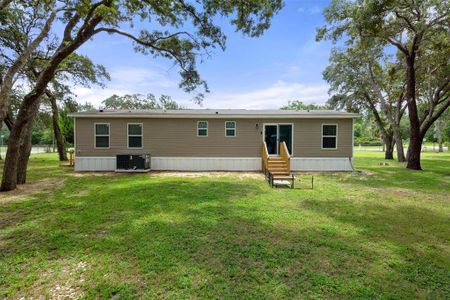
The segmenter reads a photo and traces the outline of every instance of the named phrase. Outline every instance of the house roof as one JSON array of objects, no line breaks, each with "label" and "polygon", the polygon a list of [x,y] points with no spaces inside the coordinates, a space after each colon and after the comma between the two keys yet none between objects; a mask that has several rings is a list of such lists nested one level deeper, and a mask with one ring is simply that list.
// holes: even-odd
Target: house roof
[{"label": "house roof", "polygon": [[159,109],[157,110],[95,110],[73,113],[68,116],[79,118],[163,118],[197,118],[201,117],[210,118],[293,118],[355,118],[360,116],[358,114],[331,110],[258,110],[236,109],[194,109],[172,110],[165,110]]}]

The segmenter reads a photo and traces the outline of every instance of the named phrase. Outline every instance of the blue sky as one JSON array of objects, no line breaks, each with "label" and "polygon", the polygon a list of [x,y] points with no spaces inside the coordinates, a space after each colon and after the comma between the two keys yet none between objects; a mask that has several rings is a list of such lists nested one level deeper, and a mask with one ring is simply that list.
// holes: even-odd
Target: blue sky
[{"label": "blue sky", "polygon": [[[211,92],[207,94],[202,106],[206,108],[246,108],[251,109],[278,108],[291,100],[300,100],[307,103],[324,103],[328,97],[328,85],[322,79],[322,72],[327,64],[331,46],[329,42],[315,42],[316,28],[324,24],[322,9],[328,5],[330,1],[312,0],[293,0],[285,2],[285,6],[279,14],[274,17],[271,28],[262,36],[258,38],[244,37],[240,32],[234,32],[233,27],[224,22],[223,29],[227,35],[227,47],[225,51],[215,49],[212,56],[199,65],[200,74],[208,83]],[[88,55],[95,63],[104,64],[112,78],[103,89],[95,87],[89,89],[78,87],[74,89],[79,102],[89,101],[98,107],[103,99],[113,94],[139,93],[168,94],[175,100],[190,108],[200,107],[191,101],[193,95],[184,92],[178,88],[179,76],[173,63],[164,59],[157,59],[134,52],[131,41],[123,37],[103,34],[81,47],[79,52]]]}]

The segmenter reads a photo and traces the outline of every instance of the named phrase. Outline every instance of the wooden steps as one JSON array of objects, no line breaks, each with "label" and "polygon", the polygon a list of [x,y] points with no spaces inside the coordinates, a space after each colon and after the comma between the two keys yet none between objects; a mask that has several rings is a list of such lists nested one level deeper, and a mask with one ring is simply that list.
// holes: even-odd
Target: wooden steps
[{"label": "wooden steps", "polygon": [[294,176],[290,170],[290,155],[287,148],[285,143],[281,142],[279,151],[280,155],[274,156],[269,156],[267,150],[265,143],[263,143],[262,152],[262,169],[265,174],[268,181],[272,187],[277,186],[290,186],[292,189],[294,186]]},{"label": "wooden steps", "polygon": [[282,158],[284,157],[276,156],[271,156],[268,158],[267,167],[267,172],[271,173],[273,175],[289,175],[290,173],[287,162]]}]

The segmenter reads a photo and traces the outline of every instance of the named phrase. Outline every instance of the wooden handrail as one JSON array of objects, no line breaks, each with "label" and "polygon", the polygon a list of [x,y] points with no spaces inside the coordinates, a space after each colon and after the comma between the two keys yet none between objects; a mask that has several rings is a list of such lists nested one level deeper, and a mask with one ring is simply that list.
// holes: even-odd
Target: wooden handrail
[{"label": "wooden handrail", "polygon": [[67,152],[69,155],[69,166],[74,166],[74,157],[75,159],[74,151],[69,151]]},{"label": "wooden handrail", "polygon": [[285,161],[287,165],[287,168],[290,172],[290,159],[291,155],[289,153],[286,143],[283,141],[284,142],[280,143],[279,150],[280,155]]},{"label": "wooden handrail", "polygon": [[262,151],[261,155],[262,161],[262,170],[265,174],[266,173],[268,166],[268,160],[269,156],[267,148],[266,142],[263,142],[262,145]]}]

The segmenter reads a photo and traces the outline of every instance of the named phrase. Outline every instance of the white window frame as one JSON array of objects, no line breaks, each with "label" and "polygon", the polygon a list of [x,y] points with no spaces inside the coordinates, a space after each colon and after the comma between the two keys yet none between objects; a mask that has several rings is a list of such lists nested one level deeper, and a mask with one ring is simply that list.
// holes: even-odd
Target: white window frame
[{"label": "white window frame", "polygon": [[[237,135],[237,123],[236,121],[225,121],[224,125],[225,129],[224,131],[225,137],[236,137]],[[230,129],[226,127],[226,124],[229,122],[235,123],[234,124],[234,128]],[[227,130],[234,130],[234,135],[227,135]]]},{"label": "white window frame", "polygon": [[[321,149],[324,150],[337,150],[338,148],[338,124],[336,123],[322,123],[321,126]],[[324,148],[323,145],[323,138],[326,137],[333,137],[336,139],[335,148]],[[328,135],[324,136],[323,131],[324,126],[336,126],[336,135]]]},{"label": "white window frame", "polygon": [[[144,138],[143,140],[144,132],[143,133],[144,129],[143,123],[127,123],[127,149],[143,149],[144,145]],[[141,147],[130,147],[129,142],[129,137],[141,137]],[[141,125],[141,133],[140,135],[136,134],[129,134],[129,125]]]},{"label": "white window frame", "polygon": [[[196,132],[197,137],[208,137],[209,133],[209,126],[208,121],[197,121],[197,125]],[[199,123],[201,122],[206,122],[206,128],[203,128],[199,128]],[[206,135],[199,135],[199,129],[205,130],[206,129]]]},{"label": "white window frame", "polygon": [[[111,128],[110,123],[94,123],[94,149],[110,149],[111,140],[110,136],[111,132]],[[98,136],[108,136],[108,147],[97,147],[96,141],[96,137]],[[97,134],[97,125],[108,125],[108,134]]]}]

